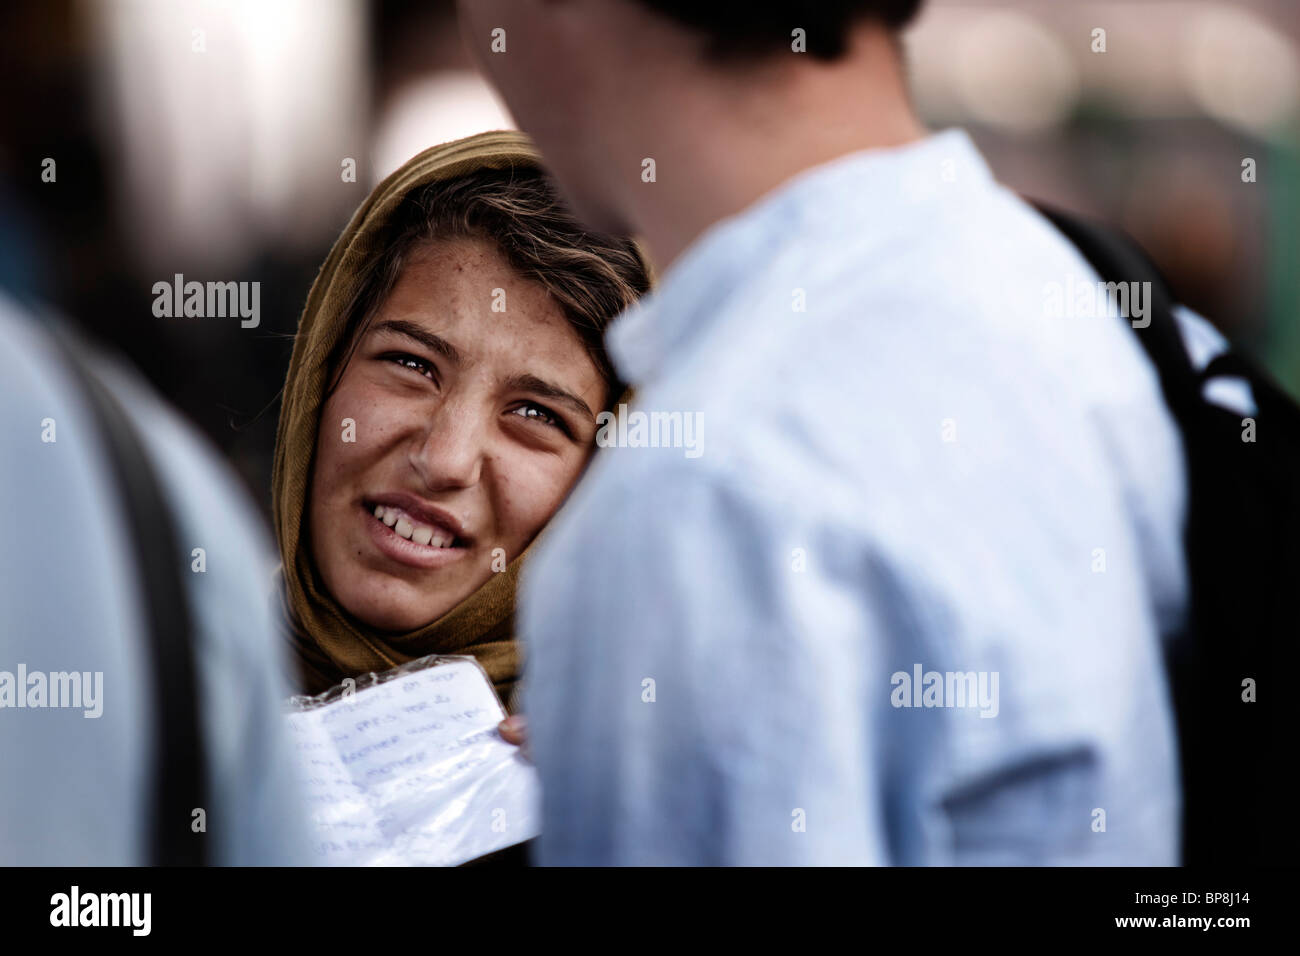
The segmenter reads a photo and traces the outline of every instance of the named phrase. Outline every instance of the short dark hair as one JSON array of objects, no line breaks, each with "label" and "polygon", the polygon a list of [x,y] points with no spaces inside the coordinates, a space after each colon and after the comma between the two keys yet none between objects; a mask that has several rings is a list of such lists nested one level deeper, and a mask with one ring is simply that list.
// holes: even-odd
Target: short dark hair
[{"label": "short dark hair", "polygon": [[807,54],[828,61],[839,58],[846,51],[850,27],[862,20],[874,20],[892,31],[900,30],[915,17],[924,0],[794,0],[787,2],[772,0],[637,0],[643,5],[705,36],[708,55],[716,59],[745,59],[791,49],[795,28],[804,29]]},{"label": "short dark hair", "polygon": [[651,282],[644,259],[631,239],[595,233],[584,228],[567,208],[549,174],[532,167],[517,167],[504,170],[484,169],[450,180],[432,182],[406,195],[383,231],[382,251],[368,262],[359,289],[349,308],[345,328],[330,359],[329,390],[333,389],[367,325],[397,282],[398,276],[415,250],[431,241],[480,238],[492,242],[519,275],[542,285],[562,309],[604,379],[611,404],[623,387],[604,347],[603,334],[610,321],[647,291]]}]

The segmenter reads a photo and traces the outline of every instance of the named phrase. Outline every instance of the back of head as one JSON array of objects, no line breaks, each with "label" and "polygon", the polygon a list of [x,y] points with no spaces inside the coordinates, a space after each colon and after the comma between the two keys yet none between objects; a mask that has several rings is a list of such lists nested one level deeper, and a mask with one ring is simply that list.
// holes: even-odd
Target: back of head
[{"label": "back of head", "polygon": [[461,0],[460,12],[467,43],[523,128],[535,139],[578,217],[598,231],[640,235],[658,269],[666,269],[689,239],[803,169],[859,149],[900,144],[921,135],[908,95],[897,36],[919,11],[923,0],[823,0],[797,3],[673,0],[573,0],[525,3],[508,0]]},{"label": "back of head", "polygon": [[634,0],[639,4],[705,36],[708,55],[715,60],[750,59],[790,50],[794,30],[803,30],[808,55],[821,60],[835,60],[845,53],[851,28],[862,20],[873,20],[891,31],[901,30],[915,17],[924,0],[813,0],[809,2],[785,2],[737,0],[713,0],[705,4],[693,0]]}]

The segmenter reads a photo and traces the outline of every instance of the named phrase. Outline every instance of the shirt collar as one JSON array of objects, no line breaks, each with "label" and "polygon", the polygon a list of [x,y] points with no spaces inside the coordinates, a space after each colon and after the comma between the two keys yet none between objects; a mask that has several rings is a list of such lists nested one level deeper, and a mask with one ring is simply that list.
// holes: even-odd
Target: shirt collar
[{"label": "shirt collar", "polygon": [[994,182],[988,167],[966,132],[953,128],[900,147],[854,152],[801,172],[735,215],[715,223],[693,242],[664,275],[656,289],[618,317],[607,332],[607,346],[622,379],[636,386],[656,377],[664,365],[710,319],[732,290],[788,243],[797,243],[815,233],[849,226],[858,234],[899,232],[917,218],[915,207],[943,198],[954,190],[986,186]]}]

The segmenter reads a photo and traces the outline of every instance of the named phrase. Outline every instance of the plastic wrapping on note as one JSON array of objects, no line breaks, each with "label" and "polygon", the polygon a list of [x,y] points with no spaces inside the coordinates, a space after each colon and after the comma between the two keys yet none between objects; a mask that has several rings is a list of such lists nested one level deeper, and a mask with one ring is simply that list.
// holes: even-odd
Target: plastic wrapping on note
[{"label": "plastic wrapping on note", "polygon": [[506,712],[480,665],[471,657],[428,656],[382,673],[367,674],[312,697],[293,697],[287,714],[314,829],[313,846],[321,865],[459,865],[529,839],[537,835],[539,790],[535,771],[516,747],[503,741],[495,728]]}]

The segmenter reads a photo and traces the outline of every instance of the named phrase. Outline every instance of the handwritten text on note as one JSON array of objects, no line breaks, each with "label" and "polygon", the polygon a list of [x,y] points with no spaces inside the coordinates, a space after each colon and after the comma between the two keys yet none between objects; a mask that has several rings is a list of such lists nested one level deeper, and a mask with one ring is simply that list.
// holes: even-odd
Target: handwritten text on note
[{"label": "handwritten text on note", "polygon": [[287,715],[301,766],[310,813],[315,824],[315,848],[322,865],[457,865],[537,835],[538,786],[534,769],[494,728],[505,715],[480,666],[465,658],[441,658],[432,666],[412,671],[324,704]]}]

